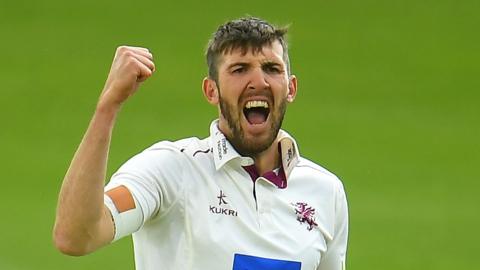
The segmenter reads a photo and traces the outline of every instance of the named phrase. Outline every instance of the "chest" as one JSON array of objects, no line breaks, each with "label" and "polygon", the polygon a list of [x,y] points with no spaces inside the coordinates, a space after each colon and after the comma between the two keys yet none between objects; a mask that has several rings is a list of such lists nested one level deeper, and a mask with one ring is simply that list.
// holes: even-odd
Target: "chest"
[{"label": "chest", "polygon": [[[294,185],[281,190],[263,178],[258,178],[254,183],[245,171],[237,170],[226,170],[210,176],[199,178],[186,189],[185,200],[185,208],[187,220],[186,225],[190,234],[191,245],[199,262],[204,257],[215,256],[219,264],[229,266],[224,269],[234,269],[237,263],[244,260],[253,260],[252,265],[262,260],[288,262],[302,267],[290,269],[316,269],[321,258],[321,253],[326,250],[326,241],[318,226],[320,222],[318,213],[320,207],[319,202],[314,196],[308,196]],[[301,178],[294,181],[302,181]]]}]

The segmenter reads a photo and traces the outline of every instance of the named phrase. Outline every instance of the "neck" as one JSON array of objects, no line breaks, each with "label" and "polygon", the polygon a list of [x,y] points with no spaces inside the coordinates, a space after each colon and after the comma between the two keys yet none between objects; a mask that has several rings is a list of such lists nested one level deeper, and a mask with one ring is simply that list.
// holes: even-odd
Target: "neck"
[{"label": "neck", "polygon": [[276,138],[272,144],[271,144],[269,148],[253,157],[253,158],[255,162],[255,167],[256,167],[259,174],[262,175],[279,167],[280,165],[280,159],[278,149],[278,141]]},{"label": "neck", "polygon": [[[280,133],[278,133],[277,136],[270,146],[264,151],[253,156],[251,156],[254,160],[254,164],[259,174],[262,175],[279,167],[281,162],[280,161],[280,155],[278,149],[278,137]],[[233,136],[225,121],[223,121],[220,115],[220,120],[218,126],[219,130],[228,138]],[[233,147],[235,147],[231,140],[229,140]],[[238,149],[235,150],[239,151]]]}]

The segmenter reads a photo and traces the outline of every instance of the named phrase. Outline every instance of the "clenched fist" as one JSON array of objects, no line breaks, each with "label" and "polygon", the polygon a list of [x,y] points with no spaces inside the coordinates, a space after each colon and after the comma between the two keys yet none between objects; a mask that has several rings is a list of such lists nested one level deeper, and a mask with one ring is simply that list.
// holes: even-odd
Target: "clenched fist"
[{"label": "clenched fist", "polygon": [[119,106],[130,96],[135,93],[141,83],[150,77],[156,69],[153,60],[153,56],[147,48],[125,46],[121,46],[117,48],[113,62],[104,88],[101,95],[99,103],[115,106]]}]

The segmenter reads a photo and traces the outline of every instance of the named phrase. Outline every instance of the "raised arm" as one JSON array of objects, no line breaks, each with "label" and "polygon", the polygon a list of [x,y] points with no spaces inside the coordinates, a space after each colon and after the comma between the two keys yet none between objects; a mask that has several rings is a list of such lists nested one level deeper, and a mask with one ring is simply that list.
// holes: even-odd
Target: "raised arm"
[{"label": "raised arm", "polygon": [[[105,85],[100,97],[94,114],[87,130],[72,160],[63,182],[59,196],[54,230],[53,235],[55,245],[63,253],[76,256],[88,254],[109,243],[114,238],[114,225],[109,211],[104,205],[104,188],[108,155],[112,131],[116,117],[123,104],[131,95],[135,93],[141,83],[150,77],[155,70],[152,54],[145,48],[121,46],[117,50]],[[131,196],[125,188],[126,196]]]}]

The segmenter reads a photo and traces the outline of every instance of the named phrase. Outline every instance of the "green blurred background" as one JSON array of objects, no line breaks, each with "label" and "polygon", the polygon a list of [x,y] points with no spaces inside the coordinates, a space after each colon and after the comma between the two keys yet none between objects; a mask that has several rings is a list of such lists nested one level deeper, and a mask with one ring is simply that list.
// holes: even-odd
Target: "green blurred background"
[{"label": "green blurred background", "polygon": [[164,1],[0,1],[0,146],[1,152],[0,269],[134,269],[131,239],[127,238],[92,255],[76,258],[62,255],[54,249],[51,239],[57,196],[63,176],[87,126],[107,74],[116,46],[124,44],[148,47],[155,55],[157,72],[124,107],[115,130],[109,165],[109,175],[131,156],[158,140],[208,135],[208,126],[217,111],[204,101],[201,91],[201,81],[206,72],[203,54],[207,40],[218,25],[227,20],[248,14],[262,17],[276,24],[291,24],[289,39],[293,72],[299,77],[299,94],[287,113],[284,128],[296,136],[302,154],[331,170],[343,179],[348,195],[351,215],[348,269],[480,269],[480,264],[477,260],[480,222],[479,208],[480,126],[479,61],[480,0],[330,1]]}]

